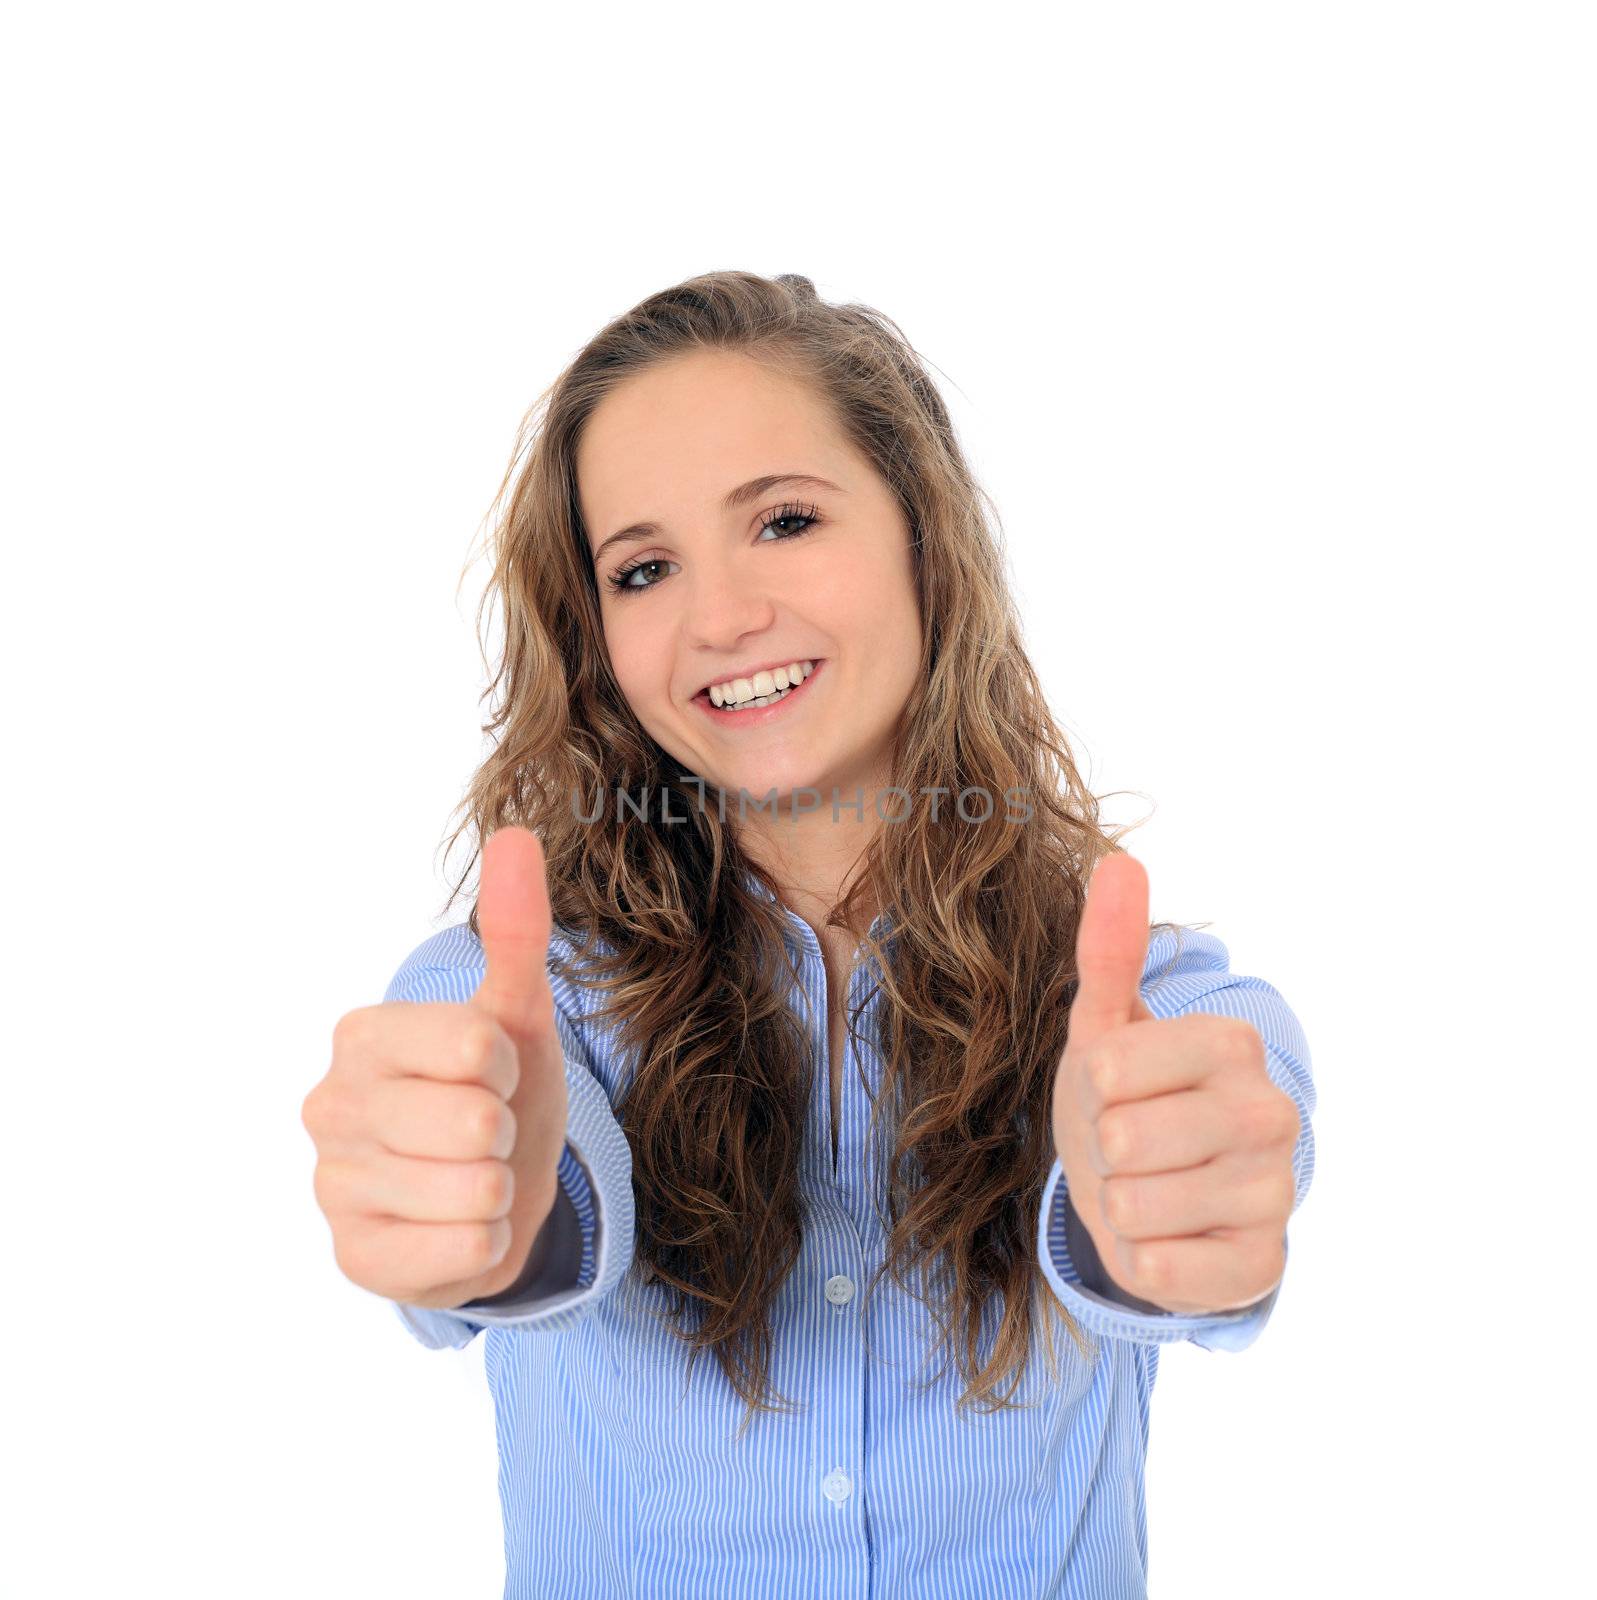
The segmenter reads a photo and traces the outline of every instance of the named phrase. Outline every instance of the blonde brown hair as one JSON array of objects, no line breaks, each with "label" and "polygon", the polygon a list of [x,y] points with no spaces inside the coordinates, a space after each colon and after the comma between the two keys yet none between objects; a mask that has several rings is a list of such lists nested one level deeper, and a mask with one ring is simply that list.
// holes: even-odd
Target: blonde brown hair
[{"label": "blonde brown hair", "polygon": [[[482,603],[503,608],[504,648],[486,692],[495,747],[472,779],[451,844],[514,823],[534,829],[544,843],[553,917],[585,953],[563,973],[612,997],[597,1015],[615,1018],[631,1073],[614,1109],[633,1151],[637,1269],[665,1290],[692,1359],[708,1349],[749,1409],[770,1409],[771,1304],[801,1250],[799,1156],[817,1051],[792,1007],[781,903],[748,892],[747,873],[776,897],[780,887],[741,851],[736,827],[638,723],[610,670],[575,470],[577,442],[597,404],[633,374],[697,350],[736,351],[808,384],[897,497],[909,527],[923,636],[921,676],[901,719],[892,758],[893,782],[907,793],[1023,790],[1032,816],[1019,826],[1002,804],[982,823],[922,804],[876,834],[854,888],[828,921],[853,929],[868,880],[891,918],[891,934],[860,952],[879,963],[882,1077],[872,1128],[891,1116],[887,1257],[867,1292],[888,1272],[937,1317],[944,1356],[957,1345],[966,1406],[999,1409],[1020,1384],[1041,1303],[1058,1312],[1085,1356],[1093,1347],[1041,1278],[1036,1247],[1040,1195],[1054,1155],[1050,1099],[1075,987],[1074,948],[1088,877],[1118,836],[1102,825],[1024,649],[988,498],[972,477],[937,389],[897,325],[868,306],[824,303],[806,277],[725,271],[700,275],[652,295],[599,331],[528,411],[491,515],[493,572]],[[578,820],[571,797],[666,791],[681,825],[660,826],[609,805],[596,825]],[[1004,1308],[990,1359],[979,1365],[983,1308],[998,1295]],[[846,1019],[856,1034],[864,1000]]]}]

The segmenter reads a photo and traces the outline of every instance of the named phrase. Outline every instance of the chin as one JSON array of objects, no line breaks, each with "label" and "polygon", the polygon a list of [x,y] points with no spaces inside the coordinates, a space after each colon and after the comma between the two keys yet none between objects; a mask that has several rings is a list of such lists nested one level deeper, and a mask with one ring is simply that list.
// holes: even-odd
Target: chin
[{"label": "chin", "polygon": [[741,771],[730,773],[718,781],[727,792],[729,815],[735,807],[738,789],[746,791],[750,798],[752,815],[752,801],[759,800],[775,789],[779,803],[786,802],[796,789],[813,789],[821,798],[816,810],[830,807],[833,781],[814,768],[807,767],[796,772],[790,767],[752,766]]}]

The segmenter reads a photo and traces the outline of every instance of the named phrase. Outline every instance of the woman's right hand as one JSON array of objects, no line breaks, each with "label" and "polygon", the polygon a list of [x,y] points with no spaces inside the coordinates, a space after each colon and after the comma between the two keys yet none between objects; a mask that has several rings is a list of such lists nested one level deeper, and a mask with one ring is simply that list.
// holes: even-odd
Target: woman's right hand
[{"label": "woman's right hand", "polygon": [[484,845],[477,913],[486,963],[484,980],[467,1003],[390,1002],[350,1010],[334,1026],[332,1064],[303,1102],[302,1121],[316,1146],[315,1195],[332,1229],[336,1264],[350,1280],[381,1296],[423,1307],[449,1309],[502,1292],[518,1281],[557,1196],[557,1168],[567,1132],[567,1089],[546,965],[551,920],[541,844],[529,830],[511,826],[494,832]]}]

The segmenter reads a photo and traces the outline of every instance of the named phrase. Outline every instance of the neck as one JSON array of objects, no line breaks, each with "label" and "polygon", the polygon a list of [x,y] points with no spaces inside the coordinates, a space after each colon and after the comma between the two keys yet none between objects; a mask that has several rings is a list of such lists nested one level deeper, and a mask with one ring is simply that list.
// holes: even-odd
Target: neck
[{"label": "neck", "polygon": [[[747,819],[740,840],[746,854],[773,877],[783,902],[822,936],[830,913],[862,876],[869,847],[883,823],[877,818],[873,791],[866,789],[862,820],[850,809],[842,809],[834,822],[830,803],[796,821],[780,817]],[[849,929],[861,937],[880,911],[880,897],[875,885],[868,885]]]}]

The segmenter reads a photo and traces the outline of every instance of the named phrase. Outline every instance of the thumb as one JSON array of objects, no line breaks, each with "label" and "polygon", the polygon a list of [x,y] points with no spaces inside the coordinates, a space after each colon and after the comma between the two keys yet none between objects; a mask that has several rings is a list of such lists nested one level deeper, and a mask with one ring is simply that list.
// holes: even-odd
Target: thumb
[{"label": "thumb", "polygon": [[1147,960],[1149,925],[1149,893],[1147,872],[1140,862],[1120,849],[1102,857],[1093,873],[1077,937],[1076,963],[1079,981],[1069,1020],[1067,1042],[1076,1047],[1086,1046],[1116,1027],[1152,1016],[1140,996],[1140,984]]},{"label": "thumb", "polygon": [[483,846],[481,877],[476,909],[485,962],[485,977],[471,998],[470,1005],[493,1016],[519,1046],[550,1023],[554,1006],[546,969],[551,923],[543,847],[535,834],[525,828],[510,826],[494,831]]}]

